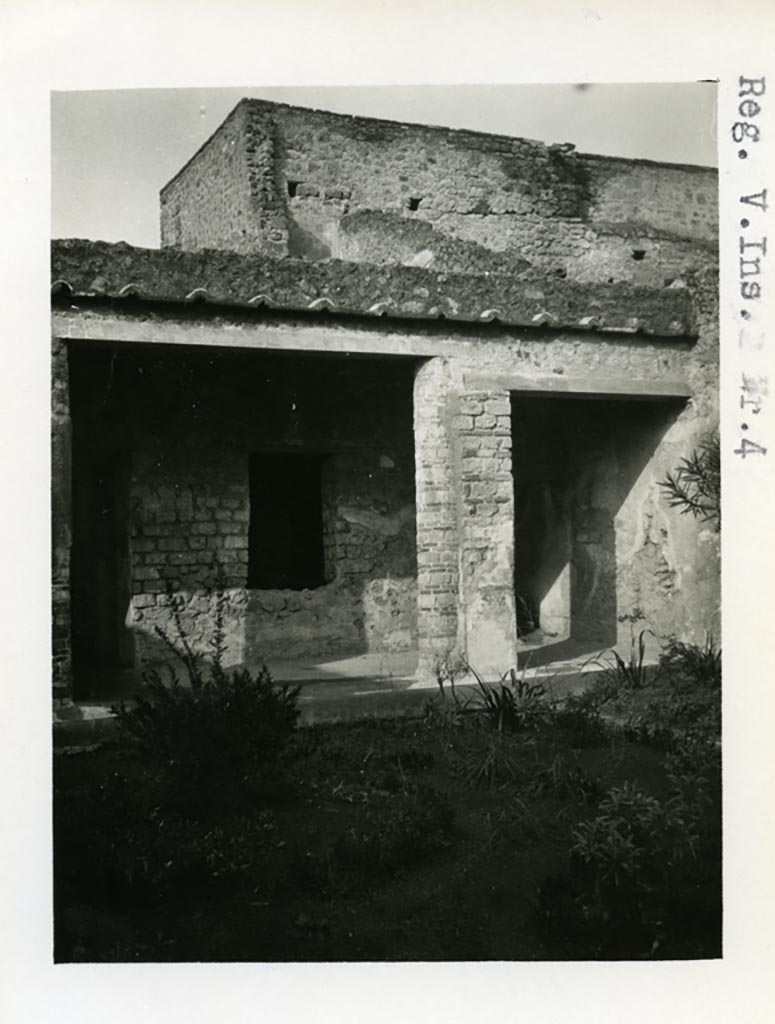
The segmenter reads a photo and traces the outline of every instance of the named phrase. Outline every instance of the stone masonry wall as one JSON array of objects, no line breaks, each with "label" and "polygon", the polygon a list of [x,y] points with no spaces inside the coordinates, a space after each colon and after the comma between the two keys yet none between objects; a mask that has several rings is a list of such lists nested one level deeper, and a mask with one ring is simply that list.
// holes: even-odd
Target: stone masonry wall
[{"label": "stone masonry wall", "polygon": [[[417,628],[413,442],[411,414],[412,365],[278,357],[257,353],[101,351],[79,348],[72,357],[76,448],[83,444],[132,453],[130,545],[132,588],[131,625],[140,666],[166,654],[155,632],[157,625],[169,631],[172,623],[167,586],[180,594],[185,604],[182,621],[195,649],[204,655],[213,632],[214,589],[220,580],[225,587],[228,658],[232,664],[284,657],[411,649]],[[249,463],[254,451],[319,454],[324,458],[323,489],[326,584],[309,591],[247,589],[250,510]],[[106,383],[112,400],[104,402]]]},{"label": "stone masonry wall", "polygon": [[432,678],[439,667],[462,656],[480,672],[490,673],[515,663],[516,648],[513,547],[513,487],[511,471],[511,425],[508,393],[466,392],[451,360],[432,359],[418,369],[415,381],[415,434],[417,469],[417,515],[419,635],[419,675]]},{"label": "stone masonry wall", "polygon": [[274,175],[274,140],[271,122],[260,123],[249,117],[246,107],[237,107],[212,138],[194,155],[164,192],[162,203],[161,246],[180,248],[210,248],[244,252],[262,251],[270,255],[285,256],[287,248],[284,204],[280,198]]},{"label": "stone masonry wall", "polygon": [[[591,281],[624,280],[657,285],[686,274],[706,261],[717,237],[717,176],[713,170],[577,154],[572,148],[479,133],[345,116],[253,100],[244,101],[188,165],[162,192],[162,243],[192,248],[219,247],[320,260],[330,257],[377,264],[397,262],[463,272],[508,271],[550,273]],[[223,205],[230,194],[232,207],[248,214],[242,228]],[[217,176],[212,175],[213,154],[233,151],[242,158],[218,159]],[[253,200],[247,206],[241,197],[248,182]],[[185,229],[175,234],[176,217]],[[207,201],[208,179],[214,195]]]}]

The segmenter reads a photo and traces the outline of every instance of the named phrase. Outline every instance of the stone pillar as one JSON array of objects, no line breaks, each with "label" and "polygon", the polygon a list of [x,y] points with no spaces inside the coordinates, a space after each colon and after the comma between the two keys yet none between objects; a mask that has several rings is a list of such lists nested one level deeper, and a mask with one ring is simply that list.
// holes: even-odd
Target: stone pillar
[{"label": "stone pillar", "polygon": [[418,599],[418,636],[419,654],[418,677],[433,678],[437,665],[458,655],[458,521],[455,473],[453,422],[454,411],[450,383],[450,369],[447,360],[435,358],[422,365],[416,373],[414,392],[414,434],[415,438]]},{"label": "stone pillar", "polygon": [[454,421],[457,444],[460,452],[458,486],[460,509],[460,572],[459,576],[461,644],[468,662],[481,676],[501,675],[516,666],[516,612],[514,590],[514,494],[511,457],[511,412],[509,391],[461,391]]},{"label": "stone pillar", "polygon": [[55,337],[52,343],[51,485],[52,545],[52,674],[54,699],[58,701],[72,699],[72,680],[70,602],[71,520],[71,439],[72,433],[70,413],[67,344]]},{"label": "stone pillar", "polygon": [[509,391],[466,392],[448,360],[431,359],[418,370],[415,381],[415,418],[418,590],[419,676],[432,677],[437,663],[461,656],[479,673],[490,676],[503,673],[516,665],[516,621],[513,578],[514,558],[514,514],[511,463],[511,424]]}]

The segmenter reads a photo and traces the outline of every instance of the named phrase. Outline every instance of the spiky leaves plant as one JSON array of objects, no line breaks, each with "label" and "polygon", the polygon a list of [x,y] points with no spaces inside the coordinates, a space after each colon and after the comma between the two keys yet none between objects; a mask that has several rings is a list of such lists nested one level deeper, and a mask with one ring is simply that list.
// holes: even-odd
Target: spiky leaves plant
[{"label": "spiky leaves plant", "polygon": [[680,509],[681,514],[689,514],[703,522],[711,524],[716,530],[720,530],[721,514],[720,498],[721,480],[720,447],[719,433],[714,432],[701,443],[679,466],[674,472],[668,472],[664,480],[658,482],[659,487],[665,492],[669,505]]}]

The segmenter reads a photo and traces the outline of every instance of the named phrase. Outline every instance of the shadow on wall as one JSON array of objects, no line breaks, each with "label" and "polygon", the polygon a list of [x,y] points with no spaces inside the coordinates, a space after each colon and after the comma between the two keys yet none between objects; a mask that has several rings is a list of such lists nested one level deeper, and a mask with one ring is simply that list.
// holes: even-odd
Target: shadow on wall
[{"label": "shadow on wall", "polygon": [[[184,594],[191,634],[204,651],[213,626],[211,594],[220,569],[229,593],[227,619],[236,662],[410,648],[416,636],[416,580],[413,418],[413,360],[218,350],[173,350],[141,346],[117,351],[84,343],[69,352],[74,457],[79,478],[74,513],[72,625],[82,640],[74,668],[80,696],[79,676],[115,675],[155,656],[154,627],[169,624],[166,585]],[[125,659],[121,650],[136,632],[137,657]],[[286,577],[307,562],[309,578]]]},{"label": "shadow on wall", "polygon": [[601,645],[616,644],[621,623],[636,621],[642,616],[638,608],[620,608],[620,567],[617,562],[617,533],[640,511],[628,508],[626,502],[637,480],[652,461],[660,443],[682,410],[683,402],[516,396],[512,400],[512,425],[515,489],[515,593],[523,600],[534,623],[559,642],[569,639]]}]

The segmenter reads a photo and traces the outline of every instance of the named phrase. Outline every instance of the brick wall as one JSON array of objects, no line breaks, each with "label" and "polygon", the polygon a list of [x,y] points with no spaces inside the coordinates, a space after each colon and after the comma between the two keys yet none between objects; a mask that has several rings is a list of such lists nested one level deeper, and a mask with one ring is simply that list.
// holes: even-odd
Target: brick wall
[{"label": "brick wall", "polygon": [[[131,453],[129,540],[132,584],[131,623],[140,665],[165,654],[154,629],[171,627],[168,586],[183,596],[185,626],[196,650],[205,653],[212,634],[214,607],[211,591],[221,579],[227,590],[228,657],[232,663],[280,657],[408,649],[416,640],[416,574],[411,365],[277,357],[261,353],[173,352],[162,356],[123,349],[116,353],[86,348],[75,351],[73,362],[75,444]],[[325,585],[309,591],[249,590],[247,584],[250,511],[249,464],[252,451],[323,455]]]}]

